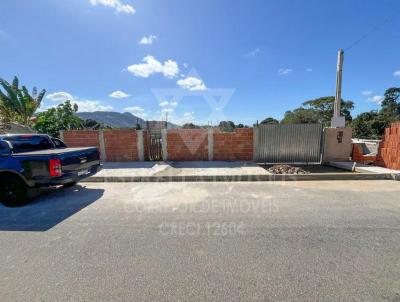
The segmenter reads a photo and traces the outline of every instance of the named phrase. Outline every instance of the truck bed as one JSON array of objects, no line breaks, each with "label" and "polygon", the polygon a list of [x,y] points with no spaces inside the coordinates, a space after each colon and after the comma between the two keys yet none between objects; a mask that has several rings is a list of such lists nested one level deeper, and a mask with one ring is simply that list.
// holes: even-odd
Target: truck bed
[{"label": "truck bed", "polygon": [[81,147],[79,148],[70,148],[56,149],[52,149],[35,151],[19,153],[13,154],[13,156],[34,156],[53,155],[59,155],[71,152],[82,151],[84,151],[92,149],[97,149],[94,147]]}]

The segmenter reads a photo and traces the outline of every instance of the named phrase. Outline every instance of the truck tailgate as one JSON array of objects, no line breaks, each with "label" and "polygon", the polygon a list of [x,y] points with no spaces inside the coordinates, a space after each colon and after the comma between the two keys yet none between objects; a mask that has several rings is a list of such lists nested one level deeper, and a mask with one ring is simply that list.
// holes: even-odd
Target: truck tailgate
[{"label": "truck tailgate", "polygon": [[100,163],[99,157],[100,157],[98,148],[94,147],[86,148],[74,148],[54,149],[44,150],[29,152],[14,154],[13,156],[18,156],[29,157],[31,160],[31,162],[34,161],[35,157],[40,158],[44,156],[50,158],[61,159],[62,170],[63,174],[68,173],[82,171]]},{"label": "truck tailgate", "polygon": [[78,172],[77,173],[83,172],[93,166],[99,164],[100,160],[99,159],[100,156],[97,148],[83,148],[65,153],[57,158],[61,158],[62,169],[62,173]]}]

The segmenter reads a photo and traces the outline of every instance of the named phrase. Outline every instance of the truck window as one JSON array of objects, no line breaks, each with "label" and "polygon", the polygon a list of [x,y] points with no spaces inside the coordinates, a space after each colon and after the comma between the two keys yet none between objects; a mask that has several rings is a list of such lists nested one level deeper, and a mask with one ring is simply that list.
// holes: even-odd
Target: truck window
[{"label": "truck window", "polygon": [[56,149],[58,149],[67,148],[66,144],[61,140],[56,138],[52,138],[53,143]]},{"label": "truck window", "polygon": [[0,156],[3,155],[9,155],[10,151],[10,146],[9,148],[8,142],[4,141],[1,141],[0,139]]},{"label": "truck window", "polygon": [[4,140],[6,140],[10,142],[13,148],[13,153],[18,153],[36,151],[51,149],[55,148],[54,147],[50,140],[48,138],[41,136],[13,136],[11,137],[5,137]]}]

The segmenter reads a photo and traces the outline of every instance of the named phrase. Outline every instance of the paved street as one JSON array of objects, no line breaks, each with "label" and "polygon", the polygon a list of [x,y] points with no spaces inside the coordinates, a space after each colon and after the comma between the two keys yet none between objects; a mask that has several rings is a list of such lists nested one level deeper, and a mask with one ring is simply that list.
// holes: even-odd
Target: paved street
[{"label": "paved street", "polygon": [[400,302],[400,181],[312,181],[307,182],[177,183],[88,183],[73,188],[47,191],[33,203],[25,207],[13,209],[0,206],[0,293],[2,302],[11,301],[385,301]]}]

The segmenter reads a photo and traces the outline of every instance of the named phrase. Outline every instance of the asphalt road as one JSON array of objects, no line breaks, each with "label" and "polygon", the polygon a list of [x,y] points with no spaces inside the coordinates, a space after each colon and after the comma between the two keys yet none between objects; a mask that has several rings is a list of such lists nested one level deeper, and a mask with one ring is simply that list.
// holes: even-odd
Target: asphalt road
[{"label": "asphalt road", "polygon": [[9,301],[333,301],[400,301],[400,181],[337,181],[315,182],[202,183],[93,183],[68,189],[50,190],[30,205],[15,210],[0,206],[0,301]]}]

